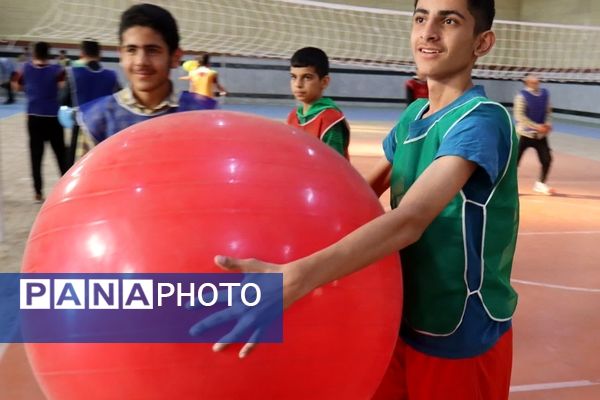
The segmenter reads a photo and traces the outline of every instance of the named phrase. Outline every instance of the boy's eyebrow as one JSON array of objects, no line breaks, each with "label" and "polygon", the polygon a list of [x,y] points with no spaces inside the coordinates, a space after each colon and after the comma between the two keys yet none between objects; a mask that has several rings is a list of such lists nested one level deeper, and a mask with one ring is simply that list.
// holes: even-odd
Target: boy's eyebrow
[{"label": "boy's eyebrow", "polygon": [[465,16],[459,12],[455,10],[441,10],[441,11],[437,13],[441,16],[446,17],[451,15],[455,15],[464,20],[466,20]]},{"label": "boy's eyebrow", "polygon": [[[466,20],[465,16],[461,13],[455,10],[442,10],[437,13],[439,16],[446,17],[451,15],[455,15],[464,20]],[[414,11],[413,15],[418,13],[421,14],[429,15],[431,13],[427,10],[422,8],[416,8]]]},{"label": "boy's eyebrow", "polygon": [[135,48],[136,49],[153,50],[161,49],[164,47],[158,44],[152,44],[140,45],[132,43],[127,44],[126,42],[119,47],[126,49],[131,49]]},{"label": "boy's eyebrow", "polygon": [[290,71],[290,74],[293,75],[298,75],[305,76],[310,75],[314,75],[317,73],[312,72],[308,72],[300,73]]},{"label": "boy's eyebrow", "polygon": [[123,43],[122,42],[121,47],[130,47],[149,48],[157,48],[164,47],[157,43],[143,44],[140,44],[142,45],[135,43]]}]

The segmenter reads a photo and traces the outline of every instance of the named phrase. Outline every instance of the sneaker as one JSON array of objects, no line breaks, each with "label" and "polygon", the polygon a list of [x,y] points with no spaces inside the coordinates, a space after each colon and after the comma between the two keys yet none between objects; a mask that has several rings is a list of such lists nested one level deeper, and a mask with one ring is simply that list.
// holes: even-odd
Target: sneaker
[{"label": "sneaker", "polygon": [[34,199],[36,203],[42,203],[44,200],[44,198],[42,194],[40,193],[36,193]]},{"label": "sneaker", "polygon": [[539,182],[539,181],[534,183],[533,190],[534,192],[546,195],[551,195],[555,192],[553,188],[549,186],[542,182]]}]

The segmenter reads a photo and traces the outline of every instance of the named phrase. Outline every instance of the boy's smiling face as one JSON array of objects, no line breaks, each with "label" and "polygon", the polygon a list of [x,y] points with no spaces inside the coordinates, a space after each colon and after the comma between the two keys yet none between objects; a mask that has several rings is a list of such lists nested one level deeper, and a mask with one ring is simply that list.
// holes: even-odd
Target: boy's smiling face
[{"label": "boy's smiling face", "polygon": [[[458,75],[469,74],[477,57],[486,54],[492,46],[481,52],[481,39],[483,34],[475,34],[475,20],[467,6],[467,0],[419,0],[415,8],[411,36],[411,45],[415,62],[419,71],[430,79],[441,81],[447,81]],[[486,35],[491,34],[489,30]]]},{"label": "boy's smiling face", "polygon": [[120,62],[134,94],[142,92],[151,93],[164,91],[167,86],[170,91],[170,69],[178,66],[180,50],[176,50],[172,55],[166,43],[160,34],[151,28],[143,26],[134,26],[121,33]]}]

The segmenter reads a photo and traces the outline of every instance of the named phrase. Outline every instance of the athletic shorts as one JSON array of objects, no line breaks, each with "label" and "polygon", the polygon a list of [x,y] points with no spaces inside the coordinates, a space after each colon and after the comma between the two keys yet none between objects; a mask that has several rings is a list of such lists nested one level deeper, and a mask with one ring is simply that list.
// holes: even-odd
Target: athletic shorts
[{"label": "athletic shorts", "polygon": [[512,363],[512,328],[501,336],[500,340],[489,350],[480,356],[460,359],[452,359],[429,356],[412,348],[399,338],[396,345],[392,359],[383,379],[372,400],[507,400],[509,395],[510,382]]}]

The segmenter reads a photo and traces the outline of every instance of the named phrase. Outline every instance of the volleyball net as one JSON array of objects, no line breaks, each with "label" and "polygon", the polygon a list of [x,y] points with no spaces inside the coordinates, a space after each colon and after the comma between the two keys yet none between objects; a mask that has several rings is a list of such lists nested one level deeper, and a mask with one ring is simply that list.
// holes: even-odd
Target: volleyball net
[{"label": "volleyball net", "polygon": [[[178,20],[184,51],[206,51],[213,54],[263,58],[288,59],[299,47],[314,46],[324,49],[334,63],[409,72],[414,72],[409,40],[412,17],[411,12],[351,6],[306,0],[171,0],[151,2],[169,9]],[[518,79],[528,72],[535,72],[544,80],[575,82],[600,82],[600,27],[497,21],[493,24],[498,39],[492,52],[478,61],[473,75],[480,78]],[[136,2],[125,0],[53,0],[34,27],[4,39],[33,41],[41,39],[56,43],[77,43],[86,38],[93,38],[105,45],[117,45],[117,30],[120,13]]]}]

